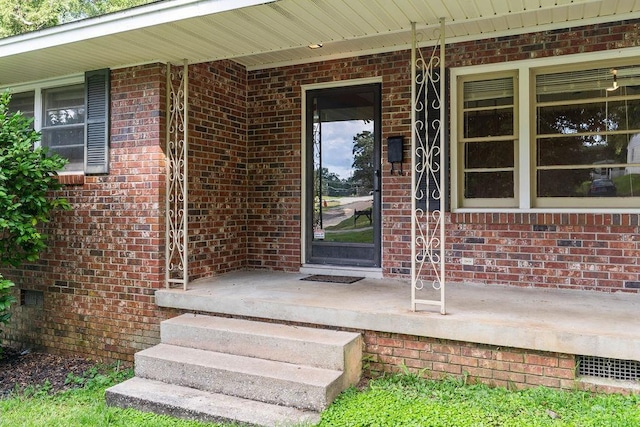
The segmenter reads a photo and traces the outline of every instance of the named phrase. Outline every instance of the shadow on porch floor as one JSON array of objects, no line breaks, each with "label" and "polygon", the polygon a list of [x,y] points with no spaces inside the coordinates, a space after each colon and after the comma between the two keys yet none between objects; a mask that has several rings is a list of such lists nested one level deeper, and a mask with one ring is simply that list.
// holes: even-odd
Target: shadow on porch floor
[{"label": "shadow on porch floor", "polygon": [[341,284],[301,281],[305,274],[259,271],[240,271],[192,282],[186,292],[181,289],[165,289],[155,292],[158,306],[233,315],[404,334],[451,340],[562,353],[604,357],[627,360],[637,360],[640,353],[640,330],[639,325],[640,295],[636,294],[510,287],[494,285],[447,284],[447,315],[440,315],[438,306],[420,306],[417,312],[410,311],[410,282],[390,279],[364,279],[352,284]]}]

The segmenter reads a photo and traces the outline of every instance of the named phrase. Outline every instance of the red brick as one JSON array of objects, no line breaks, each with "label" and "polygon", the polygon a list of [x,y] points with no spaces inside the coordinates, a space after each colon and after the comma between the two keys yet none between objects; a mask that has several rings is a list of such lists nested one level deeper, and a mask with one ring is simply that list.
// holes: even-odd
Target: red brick
[{"label": "red brick", "polygon": [[568,379],[570,380],[575,379],[575,369],[566,369],[546,367],[545,366],[543,374],[548,377],[552,377],[562,379]]},{"label": "red brick", "polygon": [[558,367],[558,358],[551,356],[542,356],[534,354],[527,354],[524,359],[525,363],[550,367]]},{"label": "red brick", "polygon": [[500,351],[502,352],[496,352],[494,358],[499,361],[519,363],[524,363],[524,354],[505,351]]}]

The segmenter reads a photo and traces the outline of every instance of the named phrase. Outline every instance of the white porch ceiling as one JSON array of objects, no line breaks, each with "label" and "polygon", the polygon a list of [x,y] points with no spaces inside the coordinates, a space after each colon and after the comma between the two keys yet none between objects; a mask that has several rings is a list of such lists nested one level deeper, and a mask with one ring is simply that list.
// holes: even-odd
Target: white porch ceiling
[{"label": "white porch ceiling", "polygon": [[[255,69],[406,48],[411,44],[411,21],[416,22],[423,44],[433,44],[440,17],[445,17],[447,42],[452,42],[627,19],[640,18],[640,0],[270,0],[174,0],[159,2],[125,11],[23,35],[0,40],[0,87],[80,73],[88,70],[154,62],[194,63],[222,59],[232,59],[251,69]],[[324,48],[312,50],[306,46],[313,43],[322,43]]]}]

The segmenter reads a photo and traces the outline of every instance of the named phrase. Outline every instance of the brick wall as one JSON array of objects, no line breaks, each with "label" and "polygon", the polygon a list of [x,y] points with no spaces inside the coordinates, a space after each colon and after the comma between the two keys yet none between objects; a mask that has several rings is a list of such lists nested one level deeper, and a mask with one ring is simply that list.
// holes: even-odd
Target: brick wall
[{"label": "brick wall", "polygon": [[577,363],[574,355],[493,346],[398,334],[364,331],[364,376],[375,377],[386,373],[409,372],[434,379],[452,377],[465,380],[469,383],[479,383],[512,389],[518,389],[542,386],[564,389],[580,389],[603,392],[628,393],[623,384],[610,383],[606,385],[580,381],[576,374]]},{"label": "brick wall", "polygon": [[[528,286],[591,290],[637,292],[640,287],[640,267],[637,262],[640,257],[638,230],[640,215],[634,214],[460,214],[450,216],[452,224],[448,244],[450,249],[448,263],[451,278],[459,281]],[[459,260],[463,257],[474,259],[473,265],[462,265]]]},{"label": "brick wall", "polygon": [[544,386],[556,388],[573,388],[575,384],[575,374],[576,362],[574,356],[552,353],[529,351],[521,349],[507,348],[397,334],[365,332],[364,337],[365,345],[366,363],[370,376],[376,376],[388,372],[398,372],[405,368],[412,372],[428,376],[435,379],[441,379],[448,376],[467,377],[469,381],[476,381],[495,386],[509,387]]},{"label": "brick wall", "polygon": [[461,43],[451,46],[447,46],[448,66],[465,66],[521,60],[593,52],[632,47],[640,45],[640,20],[617,22],[532,33],[514,36],[486,39]]},{"label": "brick wall", "polygon": [[244,268],[246,263],[247,169],[247,142],[246,73],[245,68],[231,61],[221,61],[214,63],[189,66],[189,123],[190,127],[189,154],[189,267],[190,280]]},{"label": "brick wall", "polygon": [[300,175],[301,167],[301,146],[300,142],[301,122],[301,91],[291,83],[292,79],[288,74],[288,69],[249,73],[248,77],[249,91],[247,100],[249,112],[247,166],[248,171],[247,214],[247,265],[251,268],[266,268],[284,270],[296,270],[300,264],[300,217],[301,187],[304,185]]},{"label": "brick wall", "polygon": [[[166,66],[158,64],[112,71],[110,173],[102,176],[63,176],[62,180],[67,186],[58,194],[70,201],[72,211],[57,213],[51,223],[49,247],[38,263],[8,274],[16,283],[15,295],[19,302],[25,291],[37,291],[42,297],[42,305],[17,304],[12,308],[13,318],[3,342],[8,345],[31,346],[57,352],[79,353],[98,358],[131,360],[134,352],[157,343],[159,336],[159,321],[176,313],[170,310],[161,310],[155,305],[154,290],[164,285],[165,122]],[[190,66],[189,147],[189,269],[191,280],[245,267],[246,255],[246,74],[244,68],[230,61]]]},{"label": "brick wall", "polygon": [[49,248],[38,263],[10,273],[8,277],[17,282],[16,297],[20,301],[20,290],[42,292],[42,305],[14,305],[12,322],[5,335],[5,344],[34,347],[56,352],[85,354],[96,358],[131,360],[134,352],[154,344],[159,334],[159,319],[171,313],[158,310],[152,292],[164,283],[164,192],[165,182],[163,144],[164,138],[164,116],[157,106],[164,105],[165,89],[164,66],[150,65],[112,71],[110,171],[108,175],[81,177],[58,193],[70,202],[72,211],[56,213],[47,231],[50,235]]}]

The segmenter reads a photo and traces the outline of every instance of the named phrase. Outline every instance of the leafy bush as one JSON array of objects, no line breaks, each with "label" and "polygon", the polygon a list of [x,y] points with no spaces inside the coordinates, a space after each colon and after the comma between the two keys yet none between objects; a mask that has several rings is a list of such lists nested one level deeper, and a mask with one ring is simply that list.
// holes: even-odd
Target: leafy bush
[{"label": "leafy bush", "polygon": [[[3,278],[0,273],[0,324],[5,324],[9,321],[10,315],[8,312],[10,305],[15,302],[15,298],[11,294],[11,288],[15,285],[10,281]],[[1,348],[0,351],[1,354]]]},{"label": "leafy bush", "polygon": [[[65,166],[66,160],[57,155],[48,155],[46,148],[33,148],[40,139],[40,134],[32,129],[32,120],[19,113],[10,113],[9,108],[10,95],[4,92],[0,97],[0,266],[18,266],[25,262],[35,261],[42,250],[46,247],[45,237],[39,230],[42,223],[48,222],[51,211],[57,208],[69,209],[66,199],[48,197],[48,192],[61,188],[56,178],[57,172]],[[9,319],[8,307],[15,301],[11,294],[12,282],[6,279],[0,273],[0,324],[6,324]]]}]

